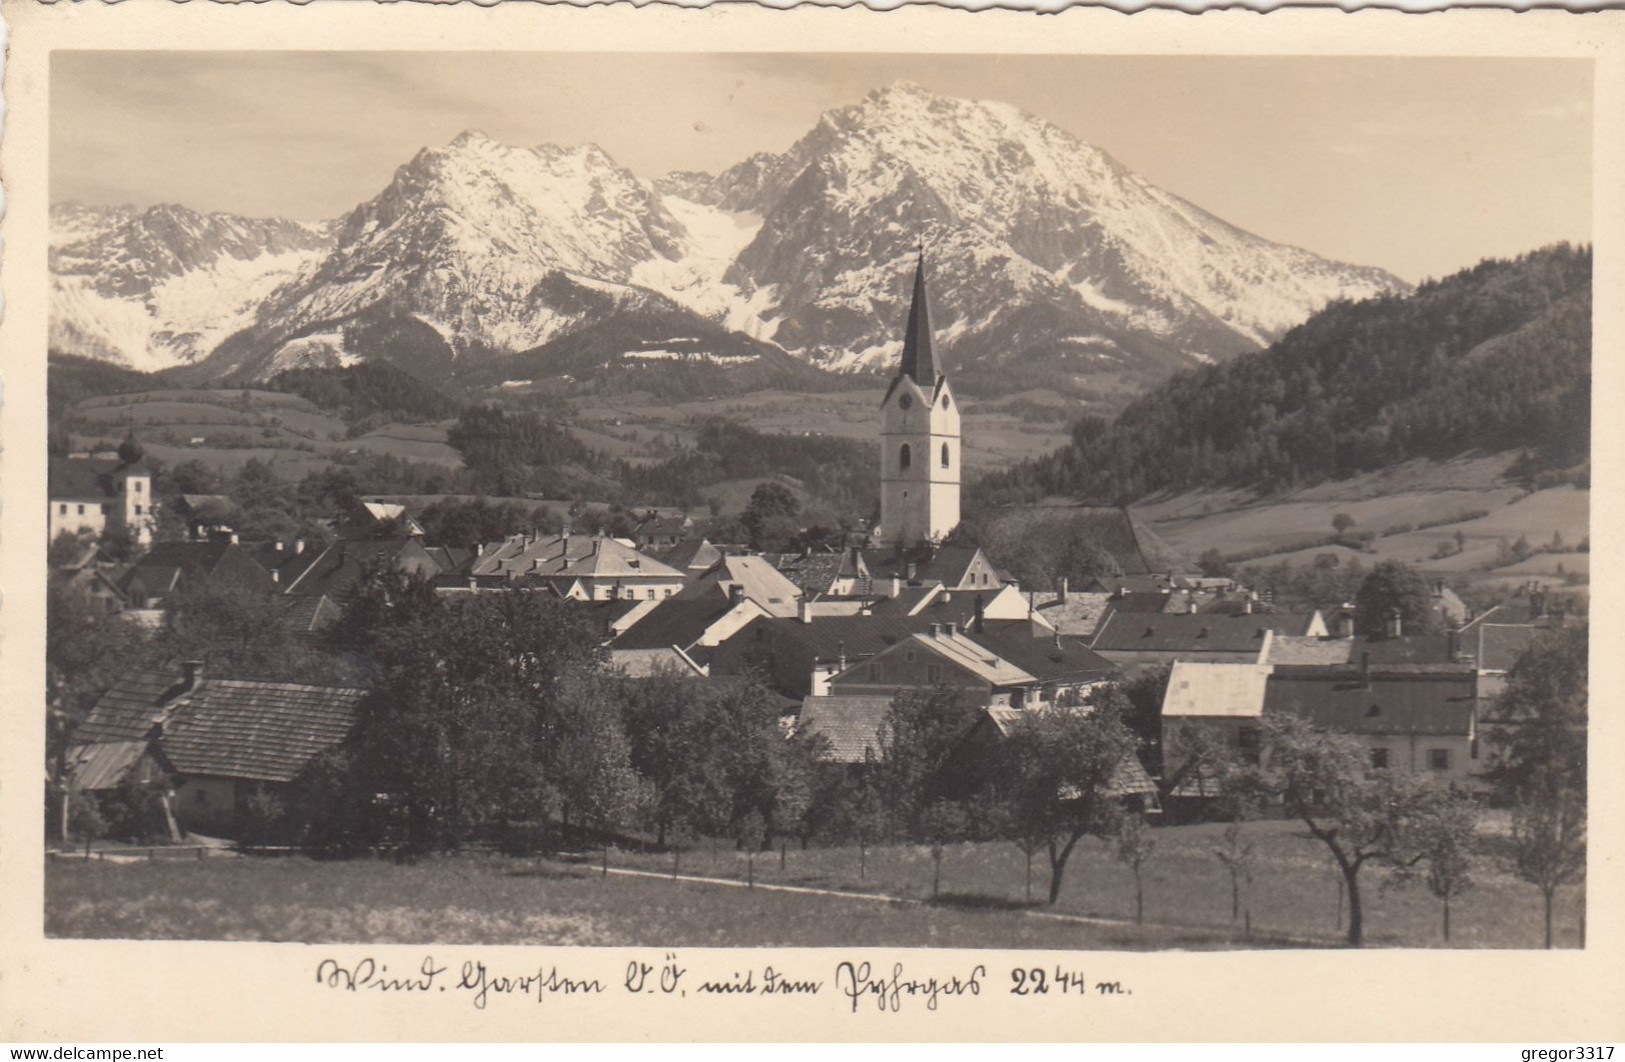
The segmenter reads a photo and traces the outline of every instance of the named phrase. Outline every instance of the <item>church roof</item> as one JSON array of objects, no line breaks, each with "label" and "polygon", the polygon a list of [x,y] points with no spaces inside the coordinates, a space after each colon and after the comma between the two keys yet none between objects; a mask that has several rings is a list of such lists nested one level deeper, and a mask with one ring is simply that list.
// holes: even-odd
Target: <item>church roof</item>
[{"label": "church roof", "polygon": [[938,371],[935,363],[931,340],[928,304],[924,274],[924,256],[922,251],[917,266],[914,282],[912,300],[905,334],[900,373],[910,377],[923,387],[930,388],[936,384]]}]

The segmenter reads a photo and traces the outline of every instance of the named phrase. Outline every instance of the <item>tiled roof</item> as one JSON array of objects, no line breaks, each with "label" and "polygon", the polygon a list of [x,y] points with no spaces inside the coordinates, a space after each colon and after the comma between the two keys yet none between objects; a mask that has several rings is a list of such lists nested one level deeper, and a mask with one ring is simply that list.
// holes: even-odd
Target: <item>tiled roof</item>
[{"label": "tiled roof", "polygon": [[142,669],[128,673],[99,699],[89,715],[71,734],[73,742],[136,741],[146,739],[167,698],[173,698],[184,692],[182,680],[172,672]]},{"label": "tiled roof", "polygon": [[1350,661],[1355,641],[1345,638],[1325,638],[1278,634],[1272,641],[1268,664],[1310,664],[1331,665],[1346,664]]},{"label": "tiled roof", "polygon": [[340,743],[353,726],[364,690],[280,682],[206,677],[190,691],[176,674],[145,669],[126,676],[97,703],[89,718],[73,732],[74,743],[143,742],[162,720],[158,746],[169,763],[182,774],[212,775],[263,781],[289,781],[317,754]]},{"label": "tiled roof", "polygon": [[666,649],[674,645],[687,648],[700,638],[709,627],[733,607],[729,600],[718,595],[699,598],[672,597],[661,601],[641,619],[610,643],[611,650]]},{"label": "tiled roof", "polygon": [[1178,661],[1173,665],[1161,710],[1163,717],[1259,717],[1264,709],[1266,683],[1271,670],[1270,666],[1241,663],[1217,663]]},{"label": "tiled roof", "polygon": [[655,554],[658,559],[675,569],[687,571],[703,571],[710,568],[723,558],[723,553],[703,537],[682,540],[668,550]]},{"label": "tiled roof", "polygon": [[[1111,796],[1150,795],[1158,793],[1157,787],[1136,755],[1129,753],[1121,761],[1109,791]],[[1034,713],[1018,709],[992,707],[981,710],[1000,737],[1008,737],[1022,719],[1032,717]]]},{"label": "tiled roof", "polygon": [[1411,664],[1450,663],[1452,658],[1449,636],[1443,635],[1405,635],[1398,638],[1382,638],[1358,637],[1352,640],[1349,659],[1355,662],[1366,656],[1372,664]]},{"label": "tiled roof", "polygon": [[596,535],[536,536],[516,535],[485,547],[470,568],[470,574],[506,576],[510,573],[543,577],[614,579],[660,578],[673,580],[682,579],[682,572],[612,538]]},{"label": "tiled roof", "polygon": [[182,506],[194,519],[220,521],[226,520],[234,516],[237,508],[235,502],[226,495],[181,494],[180,499]]},{"label": "tiled roof", "polygon": [[811,595],[828,593],[840,576],[846,564],[846,555],[840,552],[816,552],[808,554],[782,554],[777,557],[775,567],[793,583]]},{"label": "tiled roof", "polygon": [[920,582],[939,582],[948,587],[955,587],[963,580],[966,572],[981,551],[975,547],[944,546],[935,548],[925,547],[906,550],[890,549],[871,549],[862,551],[862,558],[872,579],[879,581],[895,577],[906,578],[910,561],[915,565],[915,579]]},{"label": "tiled roof", "polygon": [[678,597],[689,598],[713,597],[733,586],[739,586],[745,595],[774,615],[787,617],[796,615],[801,594],[799,588],[776,569],[765,558],[758,556],[727,556],[679,593]]},{"label": "tiled roof", "polygon": [[1479,669],[1499,671],[1509,670],[1516,661],[1545,632],[1531,625],[1491,624],[1479,624],[1462,637],[1462,650],[1473,653]]},{"label": "tiled roof", "polygon": [[276,782],[291,781],[316,755],[340,744],[353,728],[365,690],[274,682],[255,682],[232,679],[209,679],[187,695],[164,729],[159,745],[176,770],[184,774],[217,776]]},{"label": "tiled roof", "polygon": [[1299,635],[1308,625],[1309,617],[1284,614],[1259,614],[1233,617],[1181,614],[1144,615],[1124,614],[1111,610],[1103,618],[1090,646],[1097,651],[1121,651],[1256,652],[1262,649],[1266,631]]},{"label": "tiled roof", "polygon": [[1068,678],[1078,680],[1103,679],[1117,672],[1116,666],[1074,638],[1050,636],[1034,637],[1027,621],[985,621],[981,631],[968,631],[965,636],[995,653],[1003,659],[1041,680]]},{"label": "tiled roof", "polygon": [[438,566],[430,556],[417,556],[423,546],[413,537],[391,537],[376,539],[340,539],[325,549],[293,580],[285,582],[289,594],[316,595],[324,594],[336,600],[374,568],[397,568],[418,566],[429,576],[439,575]]},{"label": "tiled roof", "polygon": [[1276,667],[1265,689],[1265,712],[1293,712],[1323,727],[1358,733],[1403,734],[1470,734],[1476,702],[1476,676],[1472,668],[1452,665],[1410,666],[1374,668],[1365,682],[1357,669],[1316,667]]},{"label": "tiled roof", "polygon": [[126,593],[160,595],[179,588],[227,584],[258,592],[271,593],[275,588],[269,574],[241,547],[227,540],[201,542],[168,542],[155,544],[151,550],[136,561],[121,579],[121,587]]},{"label": "tiled roof", "polygon": [[797,726],[800,731],[823,736],[830,743],[826,758],[829,762],[849,764],[865,762],[870,756],[878,758],[881,750],[880,735],[892,702],[890,696],[844,695],[806,698],[802,703]]},{"label": "tiled roof", "polygon": [[950,634],[945,631],[939,634],[917,633],[906,643],[936,654],[994,686],[1025,685],[1035,683],[1038,678],[961,632]]}]

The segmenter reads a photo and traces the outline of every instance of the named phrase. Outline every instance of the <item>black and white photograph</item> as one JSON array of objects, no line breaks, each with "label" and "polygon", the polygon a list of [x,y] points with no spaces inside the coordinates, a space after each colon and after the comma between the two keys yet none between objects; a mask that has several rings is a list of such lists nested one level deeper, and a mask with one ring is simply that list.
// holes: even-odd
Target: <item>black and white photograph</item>
[{"label": "black and white photograph", "polygon": [[67,50],[50,57],[48,349],[6,355],[49,359],[44,924],[46,937],[319,943],[1160,950],[1585,948],[1592,341],[1593,64],[1572,58]]}]

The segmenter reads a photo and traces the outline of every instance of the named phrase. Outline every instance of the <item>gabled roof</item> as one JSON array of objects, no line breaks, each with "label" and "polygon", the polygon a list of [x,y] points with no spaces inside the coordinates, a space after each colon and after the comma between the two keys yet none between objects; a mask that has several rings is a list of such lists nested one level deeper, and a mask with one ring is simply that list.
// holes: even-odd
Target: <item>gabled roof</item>
[{"label": "gabled roof", "polygon": [[1507,671],[1546,631],[1529,624],[1479,624],[1461,637],[1461,649],[1474,655],[1477,668],[1488,671]]},{"label": "gabled roof", "polygon": [[808,594],[814,596],[828,593],[851,565],[845,551],[820,551],[807,553],[790,553],[778,555],[773,565],[788,579]]},{"label": "gabled roof", "polygon": [[117,483],[120,478],[130,475],[150,475],[150,470],[140,461],[128,464],[116,459],[53,457],[48,460],[48,490],[50,499],[83,500],[99,501],[113,498],[118,495]]},{"label": "gabled roof", "polygon": [[1161,709],[1163,717],[1230,718],[1258,718],[1264,710],[1266,684],[1273,668],[1266,664],[1177,661],[1173,665]]},{"label": "gabled roof", "polygon": [[653,555],[664,563],[676,569],[686,571],[703,571],[709,569],[722,559],[723,553],[703,537],[683,539],[668,550]]},{"label": "gabled roof", "polygon": [[1293,614],[1258,614],[1234,617],[1184,614],[1134,615],[1108,610],[1090,643],[1095,651],[1224,652],[1260,652],[1267,632],[1301,634],[1313,617]]},{"label": "gabled roof", "polygon": [[125,675],[97,701],[88,717],[74,729],[70,739],[76,743],[92,743],[112,741],[141,741],[149,735],[162,708],[185,691],[185,683],[174,673],[152,669],[139,669]]},{"label": "gabled roof", "polygon": [[964,636],[1041,681],[1061,680],[1088,681],[1105,679],[1118,671],[1116,666],[1075,639],[1056,636],[1034,637],[1027,621],[985,621],[981,631],[966,631]]},{"label": "gabled roof", "polygon": [[[915,633],[877,656],[881,658],[892,652],[912,650],[930,653],[993,686],[1022,686],[1037,683],[1036,677],[1001,657],[996,652],[961,633],[941,631],[937,633]],[[850,668],[831,679],[832,684],[850,678],[861,683],[864,677],[860,669]]]},{"label": "gabled roof", "polygon": [[230,497],[223,495],[197,494],[180,494],[181,508],[195,520],[222,521],[232,518],[236,514],[237,506]]},{"label": "gabled roof", "polygon": [[171,764],[182,774],[218,776],[272,782],[290,782],[315,756],[341,743],[353,728],[365,689],[227,679],[207,679],[183,698],[166,724],[158,744]]},{"label": "gabled roof", "polygon": [[[1120,762],[1109,791],[1110,796],[1150,795],[1158,792],[1157,787],[1136,755],[1128,752]],[[982,708],[982,715],[998,738],[1008,738],[1023,719],[1033,718],[1038,712],[1001,707]],[[982,720],[967,730],[965,737],[979,728]],[[1055,709],[1039,709],[1045,711]]]},{"label": "gabled roof", "polygon": [[797,727],[799,731],[823,736],[829,742],[826,762],[849,764],[863,763],[871,757],[878,758],[881,751],[881,733],[892,702],[892,697],[881,695],[837,695],[807,698],[802,702]]},{"label": "gabled roof", "polygon": [[713,623],[729,612],[733,605],[725,596],[708,596],[696,598],[671,597],[661,601],[636,623],[611,641],[610,650],[668,649],[674,646],[687,648],[700,639]]},{"label": "gabled roof", "polygon": [[432,577],[439,574],[438,566],[416,537],[405,536],[385,538],[340,539],[319,553],[299,575],[286,584],[286,594],[325,595],[337,600],[374,568],[415,570]]},{"label": "gabled roof", "polygon": [[788,617],[796,614],[801,590],[762,556],[733,555],[725,557],[676,595],[683,598],[726,596],[732,587],[740,587],[743,594],[774,615]]},{"label": "gabled roof", "polygon": [[1327,728],[1356,733],[1379,734],[1446,734],[1464,736],[1472,733],[1477,698],[1476,674],[1472,668],[1458,665],[1402,665],[1371,669],[1364,678],[1358,669],[1305,666],[1276,667],[1265,686],[1265,712],[1291,712]]},{"label": "gabled roof", "polygon": [[133,564],[120,580],[120,588],[129,595],[163,595],[179,589],[209,585],[234,585],[250,591],[272,593],[275,588],[269,573],[242,547],[227,540],[199,542],[160,542]]},{"label": "gabled roof", "polygon": [[1272,640],[1268,663],[1288,665],[1340,665],[1349,663],[1355,644],[1354,639],[1342,638],[1325,638],[1279,634]]},{"label": "gabled roof", "polygon": [[1453,659],[1448,635],[1404,635],[1397,638],[1359,636],[1351,640],[1349,659],[1355,661],[1366,658],[1373,664],[1448,664]]},{"label": "gabled roof", "polygon": [[600,535],[567,535],[545,536],[515,535],[485,547],[469,569],[472,575],[528,575],[540,578],[614,580],[658,579],[675,581],[683,578],[684,573],[616,539]]},{"label": "gabled roof", "polygon": [[980,547],[958,546],[920,546],[906,549],[890,548],[875,548],[861,551],[861,558],[870,578],[877,582],[894,578],[907,579],[909,566],[914,565],[914,582],[922,584],[936,582],[950,588],[959,586],[972,564],[981,553]]}]

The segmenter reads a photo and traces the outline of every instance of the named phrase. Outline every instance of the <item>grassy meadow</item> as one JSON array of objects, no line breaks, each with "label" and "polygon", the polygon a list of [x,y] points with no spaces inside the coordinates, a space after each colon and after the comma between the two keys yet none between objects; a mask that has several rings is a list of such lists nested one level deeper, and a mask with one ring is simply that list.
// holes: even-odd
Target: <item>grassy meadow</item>
[{"label": "grassy meadow", "polygon": [[[938,902],[931,903],[933,862],[928,848],[904,845],[871,847],[861,876],[858,848],[809,849],[757,855],[754,881],[896,897],[901,904],[854,897],[752,890],[658,877],[600,876],[597,853],[571,860],[467,853],[403,864],[382,860],[318,862],[299,856],[117,863],[53,860],[46,868],[46,932],[59,937],[414,943],[523,943],[702,946],[839,946],[1141,949],[1246,947],[1230,921],[1230,879],[1214,855],[1222,827],[1199,825],[1157,829],[1157,851],[1145,868],[1145,925],[1135,926],[1132,874],[1099,842],[1080,842],[1056,907],[1043,905],[1048,877],[1042,853],[1033,862],[1033,905],[1025,901],[1025,856],[1011,844],[962,844],[944,850]],[[1289,822],[1258,822],[1245,828],[1258,851],[1251,902],[1254,946],[1338,946],[1338,885],[1324,849]],[[1539,892],[1485,861],[1477,871],[1478,885],[1453,904],[1453,947],[1531,948],[1542,944]],[[1439,904],[1422,886],[1384,887],[1382,873],[1368,869],[1362,876],[1369,947],[1442,947]],[[681,856],[681,874],[745,881],[748,860],[731,848],[702,841]],[[1582,891],[1560,891],[1556,915],[1559,946],[1577,945]],[[670,875],[672,855],[614,850],[609,866]]]}]

